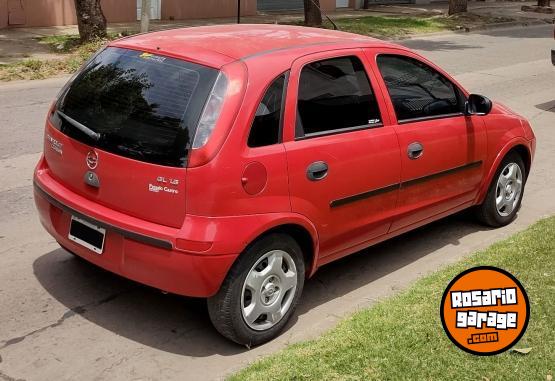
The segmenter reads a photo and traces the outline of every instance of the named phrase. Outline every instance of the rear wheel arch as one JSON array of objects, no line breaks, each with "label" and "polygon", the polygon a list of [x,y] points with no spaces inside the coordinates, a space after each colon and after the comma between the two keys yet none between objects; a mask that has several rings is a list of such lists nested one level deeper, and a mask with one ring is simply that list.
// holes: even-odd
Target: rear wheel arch
[{"label": "rear wheel arch", "polygon": [[315,240],[307,228],[297,223],[287,223],[285,224],[277,225],[265,231],[257,236],[246,246],[245,250],[250,246],[266,236],[274,234],[284,234],[293,238],[301,248],[305,264],[306,274],[308,276],[312,274],[315,268],[315,264],[317,247]]}]

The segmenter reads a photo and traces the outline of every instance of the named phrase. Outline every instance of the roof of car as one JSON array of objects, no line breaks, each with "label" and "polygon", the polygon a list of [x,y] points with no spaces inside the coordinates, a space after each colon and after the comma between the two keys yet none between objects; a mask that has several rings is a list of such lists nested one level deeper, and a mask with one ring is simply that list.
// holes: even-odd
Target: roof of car
[{"label": "roof of car", "polygon": [[213,64],[225,64],[225,60],[215,55],[224,56],[229,60],[238,60],[290,49],[306,47],[317,47],[319,51],[331,48],[357,45],[364,46],[393,46],[394,44],[361,35],[325,29],[272,24],[231,24],[229,25],[205,26],[200,27],[173,29],[145,34],[141,34],[118,40],[110,45],[138,49],[155,50],[177,56],[190,57],[196,53],[203,53],[209,55],[200,60],[205,62],[213,60]]}]

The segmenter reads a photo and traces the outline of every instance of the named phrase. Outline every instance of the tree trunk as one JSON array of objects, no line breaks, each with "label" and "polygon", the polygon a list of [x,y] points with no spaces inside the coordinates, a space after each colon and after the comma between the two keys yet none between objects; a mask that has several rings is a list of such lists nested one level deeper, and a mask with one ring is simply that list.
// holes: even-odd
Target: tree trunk
[{"label": "tree trunk", "polygon": [[79,33],[82,41],[90,41],[99,38],[103,38],[107,36],[106,29],[106,20],[101,8],[100,0],[75,0],[75,4],[78,24]]},{"label": "tree trunk", "polygon": [[310,26],[322,26],[322,17],[321,13],[319,0],[304,0],[304,7],[305,25]]},{"label": "tree trunk", "polygon": [[538,4],[536,5],[544,7],[549,7],[550,5],[550,0],[538,0]]},{"label": "tree trunk", "polygon": [[467,0],[449,0],[449,7],[448,14],[450,15],[467,12]]},{"label": "tree trunk", "polygon": [[141,33],[145,33],[149,31],[150,12],[151,4],[150,0],[142,0],[141,11],[141,25],[140,29]]}]

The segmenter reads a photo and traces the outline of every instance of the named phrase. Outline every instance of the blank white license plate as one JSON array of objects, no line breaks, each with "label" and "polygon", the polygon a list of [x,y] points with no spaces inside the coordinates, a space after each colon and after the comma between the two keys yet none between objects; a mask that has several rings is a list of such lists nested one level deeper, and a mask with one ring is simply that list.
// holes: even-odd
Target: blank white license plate
[{"label": "blank white license plate", "polygon": [[85,247],[98,254],[102,254],[104,245],[106,230],[79,218],[72,216],[70,226],[68,237],[71,240]]}]

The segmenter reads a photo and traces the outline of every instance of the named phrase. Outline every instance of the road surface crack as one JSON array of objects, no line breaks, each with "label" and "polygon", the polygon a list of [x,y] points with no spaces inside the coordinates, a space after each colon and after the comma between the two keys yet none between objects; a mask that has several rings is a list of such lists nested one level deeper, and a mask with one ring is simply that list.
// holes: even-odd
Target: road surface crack
[{"label": "road surface crack", "polygon": [[23,379],[19,378],[15,378],[7,375],[1,371],[0,372],[0,379],[6,381],[26,381]]},{"label": "road surface crack", "polygon": [[68,310],[55,322],[27,333],[21,336],[16,337],[6,340],[2,341],[2,345],[0,346],[0,350],[10,346],[21,342],[28,337],[38,334],[49,329],[57,327],[61,325],[68,319],[76,315],[81,315],[92,309],[107,303],[117,298],[122,295],[133,291],[139,287],[134,287],[118,293],[109,296],[98,301],[90,303],[85,305],[79,306],[74,307]]},{"label": "road surface crack", "polygon": [[125,356],[113,363],[108,367],[102,370],[102,371],[100,374],[102,375],[111,371],[115,368],[119,366],[129,359]]}]

